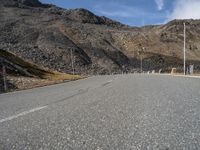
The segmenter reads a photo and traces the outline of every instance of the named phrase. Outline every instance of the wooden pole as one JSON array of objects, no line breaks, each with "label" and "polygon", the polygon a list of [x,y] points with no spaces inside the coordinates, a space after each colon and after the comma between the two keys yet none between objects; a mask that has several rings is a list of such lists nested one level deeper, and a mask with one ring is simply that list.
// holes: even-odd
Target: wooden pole
[{"label": "wooden pole", "polygon": [[71,48],[71,63],[72,67],[73,75],[75,74],[74,64],[74,60],[73,51]]},{"label": "wooden pole", "polygon": [[3,70],[3,77],[4,87],[4,91],[7,92],[7,79],[6,75],[7,77],[6,72],[6,68],[3,64],[2,68]]}]

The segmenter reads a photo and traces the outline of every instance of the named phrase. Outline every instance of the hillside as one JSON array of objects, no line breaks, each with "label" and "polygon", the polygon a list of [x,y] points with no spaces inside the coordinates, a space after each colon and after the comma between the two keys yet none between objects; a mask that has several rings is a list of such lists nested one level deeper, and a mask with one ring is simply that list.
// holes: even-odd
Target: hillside
[{"label": "hillside", "polygon": [[139,27],[130,27],[105,17],[100,17],[85,9],[65,9],[59,8],[53,5],[43,4],[36,0],[0,0],[0,49],[2,49],[13,53],[24,60],[34,63],[49,70],[70,73],[72,72],[72,57],[75,65],[75,72],[78,74],[94,74],[121,73],[121,71],[126,71],[133,72],[139,70],[140,66],[140,57],[138,51],[142,51],[141,54],[144,59],[144,70],[156,70],[163,69],[164,71],[168,71],[173,67],[181,68],[182,64],[183,48],[183,22],[186,22],[187,28],[187,64],[195,64],[195,70],[200,70],[200,20],[175,20],[163,25]]},{"label": "hillside", "polygon": [[[3,50],[0,49],[0,68],[2,68],[2,63],[6,68],[6,76],[8,91],[10,91],[18,89],[25,89],[52,84],[53,84],[69,80],[76,80],[81,78],[83,78],[77,75],[73,75],[62,73],[50,71],[47,70],[29,62],[25,61],[17,56],[7,51]],[[2,70],[0,70],[0,93],[4,91],[3,88],[3,78],[2,73],[1,75]]]}]

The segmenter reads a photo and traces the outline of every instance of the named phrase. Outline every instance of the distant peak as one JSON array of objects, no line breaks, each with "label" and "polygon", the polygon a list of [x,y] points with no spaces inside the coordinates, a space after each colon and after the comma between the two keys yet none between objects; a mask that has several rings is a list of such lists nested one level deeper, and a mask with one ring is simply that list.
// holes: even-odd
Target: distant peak
[{"label": "distant peak", "polygon": [[18,0],[18,2],[24,5],[35,7],[41,6],[43,4],[37,0]]},{"label": "distant peak", "polygon": [[74,9],[77,11],[87,13],[93,13],[88,10],[84,8],[76,8],[78,9]]},{"label": "distant peak", "polygon": [[80,9],[72,9],[68,11],[70,12],[68,17],[73,20],[84,23],[97,24],[115,26],[125,26],[120,23],[107,18],[108,17],[100,17],[96,15],[90,11],[86,9],[82,8],[78,8]]},{"label": "distant peak", "polygon": [[24,5],[24,6],[35,7],[40,7],[47,6],[43,4],[38,0],[0,0],[0,5],[2,5],[8,7],[12,7]]}]

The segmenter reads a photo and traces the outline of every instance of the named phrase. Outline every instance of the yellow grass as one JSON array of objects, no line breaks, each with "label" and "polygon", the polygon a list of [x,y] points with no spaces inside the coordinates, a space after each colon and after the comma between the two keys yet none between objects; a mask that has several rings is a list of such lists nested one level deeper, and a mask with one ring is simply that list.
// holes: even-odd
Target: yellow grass
[{"label": "yellow grass", "polygon": [[58,72],[52,71],[50,71],[46,69],[40,67],[30,62],[26,61],[23,59],[10,52],[3,50],[0,49],[0,57],[4,58],[4,59],[8,60],[14,64],[17,65],[26,70],[33,76],[31,77],[38,77],[43,79],[56,80],[75,80],[84,78],[78,75],[72,75]]},{"label": "yellow grass", "polygon": [[77,80],[82,78],[84,78],[79,75],[73,75],[62,73],[56,72],[52,72],[54,73],[46,73],[44,76],[44,78],[51,80]]}]

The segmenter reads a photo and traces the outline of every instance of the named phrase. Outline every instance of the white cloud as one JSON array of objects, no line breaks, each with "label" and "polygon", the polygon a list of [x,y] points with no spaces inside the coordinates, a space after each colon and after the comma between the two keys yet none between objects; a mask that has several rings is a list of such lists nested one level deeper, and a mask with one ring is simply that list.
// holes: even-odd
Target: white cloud
[{"label": "white cloud", "polygon": [[97,3],[94,7],[96,12],[97,12],[102,15],[104,15],[110,17],[120,17],[129,18],[133,16],[134,16],[134,12],[138,11],[137,10],[137,8],[132,7],[124,5],[120,4],[122,3],[116,2],[111,1],[106,4],[106,6],[101,4],[101,3],[97,5]]},{"label": "white cloud", "polygon": [[101,9],[97,10],[100,14],[111,17],[116,17],[114,16],[120,17],[129,18],[133,16],[134,15],[130,12],[120,11],[114,11],[110,12],[112,11],[100,10]]},{"label": "white cloud", "polygon": [[101,15],[104,15],[108,17],[116,17],[129,18],[148,18],[146,17],[150,18],[155,19],[153,18],[158,18],[162,17],[163,14],[159,14],[152,12],[148,11],[143,8],[132,6],[123,5],[123,4],[116,2],[109,2],[105,5],[107,6],[99,4],[95,6],[94,7],[94,12],[96,12]]},{"label": "white cloud", "polygon": [[157,7],[159,11],[163,9],[164,5],[164,0],[155,0],[155,2],[157,5]]},{"label": "white cloud", "polygon": [[168,22],[169,20],[178,19],[200,19],[200,0],[176,0],[174,4],[174,8],[172,12],[168,17]]},{"label": "white cloud", "polygon": [[129,5],[126,3],[122,3],[122,1],[120,0],[107,0],[109,1],[105,4],[107,5],[101,3],[95,2],[95,4],[92,9],[94,13],[99,15],[102,16],[102,15],[112,19],[117,20],[126,24],[131,25],[141,25],[152,24],[156,22],[153,20],[159,20],[159,22],[161,22],[160,20],[164,20],[162,19],[167,17],[166,13],[162,11],[158,13],[157,11],[153,11],[146,8],[146,5],[143,6],[145,7],[133,5]]}]

